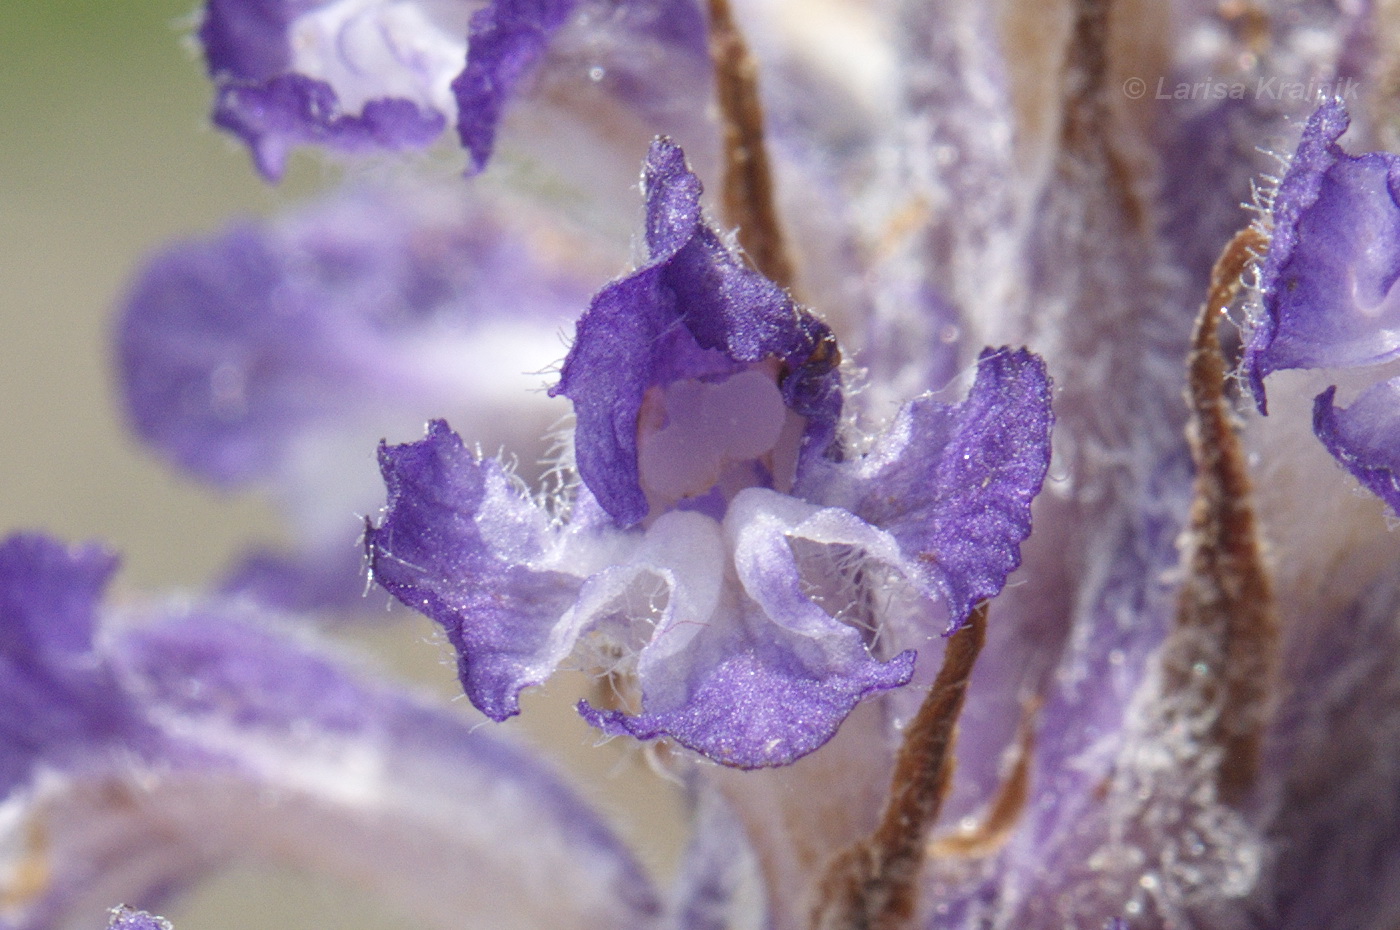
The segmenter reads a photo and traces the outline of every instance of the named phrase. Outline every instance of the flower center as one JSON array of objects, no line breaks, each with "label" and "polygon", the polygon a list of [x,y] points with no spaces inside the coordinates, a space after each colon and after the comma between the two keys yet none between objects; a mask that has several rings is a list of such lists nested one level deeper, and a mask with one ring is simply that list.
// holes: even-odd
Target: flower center
[{"label": "flower center", "polygon": [[733,496],[746,487],[761,486],[783,490],[790,485],[805,419],[787,409],[776,383],[776,363],[765,362],[719,381],[685,379],[647,389],[638,420],[639,474],[650,507],[649,520],[680,505],[684,509],[697,509],[719,519]]}]

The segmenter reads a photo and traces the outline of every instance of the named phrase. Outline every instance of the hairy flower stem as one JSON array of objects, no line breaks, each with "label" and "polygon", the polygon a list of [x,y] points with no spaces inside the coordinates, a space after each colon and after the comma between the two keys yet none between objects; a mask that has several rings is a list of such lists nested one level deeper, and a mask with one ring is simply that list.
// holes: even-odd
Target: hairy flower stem
[{"label": "hairy flower stem", "polygon": [[985,601],[974,610],[967,624],[948,639],[942,666],[929,693],[908,728],[895,765],[888,799],[879,823],[870,836],[834,857],[817,886],[817,901],[811,920],[812,930],[893,930],[911,925],[918,902],[917,881],[925,855],[928,836],[948,791],[954,766],[952,753],[956,730],[972,668],[985,641],[987,606]]},{"label": "hairy flower stem", "polygon": [[716,97],[724,134],[724,170],[722,184],[722,208],[725,221],[737,228],[738,242],[757,270],[786,290],[792,291],[795,279],[794,270],[786,249],[774,201],[774,187],[764,139],[764,117],[758,90],[757,65],[732,16],[728,0],[709,0],[709,47],[715,70]]},{"label": "hairy flower stem", "polygon": [[1245,459],[1224,391],[1226,369],[1217,334],[1218,320],[1239,291],[1241,277],[1256,252],[1266,246],[1262,233],[1249,227],[1232,238],[1213,269],[1208,297],[1194,331],[1188,372],[1189,440],[1197,473],[1189,528],[1186,577],[1179,593],[1175,626],[1164,652],[1167,692],[1187,698],[1187,708],[1210,715],[1205,741],[1220,751],[1216,788],[1225,802],[1239,802],[1252,786],[1258,769],[1261,738],[1268,720],[1270,698],[1278,669],[1278,627],[1270,581],[1261,555]]}]

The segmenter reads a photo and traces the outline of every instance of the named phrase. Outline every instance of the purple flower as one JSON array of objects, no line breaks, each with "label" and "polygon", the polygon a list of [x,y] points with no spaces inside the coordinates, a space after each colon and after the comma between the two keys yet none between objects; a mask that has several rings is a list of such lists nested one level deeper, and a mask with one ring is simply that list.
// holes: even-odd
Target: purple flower
[{"label": "purple flower", "polygon": [[1025,351],[986,351],[968,400],[954,407],[924,397],[907,405],[863,454],[843,455],[840,359],[832,332],[729,250],[700,215],[700,187],[677,146],[655,142],[644,171],[649,261],[599,292],[582,318],[555,391],[573,399],[578,422],[573,439],[580,487],[554,507],[573,511],[563,526],[552,526],[548,508],[532,502],[499,464],[471,454],[441,420],[421,443],[380,449],[390,500],[384,520],[365,537],[374,577],[400,599],[430,615],[449,632],[467,696],[495,720],[519,713],[518,692],[545,679],[569,658],[612,681],[620,708],[579,707],[604,732],[650,739],[665,735],[718,761],[744,768],[788,764],[824,744],[859,700],[911,680],[915,645],[931,640],[936,616],[957,630],[977,603],[999,592],[1030,530],[1029,507],[1049,463],[1049,384],[1041,362]]},{"label": "purple flower", "polygon": [[1261,267],[1257,299],[1251,308],[1253,326],[1245,356],[1245,367],[1261,412],[1266,408],[1264,379],[1273,372],[1291,369],[1330,369],[1370,383],[1347,408],[1336,407],[1337,385],[1326,388],[1314,401],[1313,428],[1324,445],[1363,485],[1400,513],[1400,401],[1400,379],[1380,380],[1380,372],[1369,377],[1362,374],[1400,355],[1400,297],[1392,291],[1400,272],[1400,157],[1384,153],[1348,156],[1337,144],[1351,120],[1341,99],[1324,103],[1308,122],[1298,149],[1273,198],[1273,207],[1266,219],[1271,236],[1270,250]]}]

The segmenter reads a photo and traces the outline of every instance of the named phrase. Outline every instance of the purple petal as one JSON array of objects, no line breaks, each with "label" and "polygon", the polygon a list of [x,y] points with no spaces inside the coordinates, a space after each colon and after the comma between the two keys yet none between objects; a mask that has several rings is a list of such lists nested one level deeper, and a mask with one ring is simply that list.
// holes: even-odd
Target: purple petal
[{"label": "purple petal", "polygon": [[921,564],[948,604],[950,632],[962,626],[974,605],[999,593],[1009,574],[1020,564],[1020,545],[1031,532],[1030,508],[1043,483],[1050,460],[1051,414],[1049,379],[1043,362],[1028,350],[984,349],[968,399],[950,407],[923,396],[907,404],[865,457],[830,468],[804,495],[844,507],[895,537],[908,558]]},{"label": "purple petal", "polygon": [[171,923],[163,918],[154,916],[144,911],[140,911],[124,906],[111,909],[108,930],[172,930]]},{"label": "purple petal", "polygon": [[519,83],[534,67],[547,50],[551,36],[568,20],[579,0],[495,0],[472,16],[466,67],[451,85],[458,107],[457,130],[462,144],[470,155],[473,173],[484,169],[494,147],[496,130],[506,102],[514,93]]},{"label": "purple petal", "polygon": [[290,61],[290,50],[287,45],[286,30],[298,14],[321,4],[283,0],[208,0],[198,34],[205,53],[207,66],[211,75],[229,74],[246,80],[271,76],[284,71]]},{"label": "purple petal", "polygon": [[[457,132],[470,157],[469,174],[483,171],[494,150],[497,132],[507,106],[537,72],[554,72],[566,92],[597,83],[609,97],[641,115],[651,126],[663,128],[674,120],[672,97],[694,89],[674,86],[672,72],[687,74],[708,67],[705,22],[694,0],[631,0],[625,3],[571,0],[493,0],[472,16],[466,67],[451,85],[458,109]],[[577,36],[564,36],[571,21],[580,26]],[[696,100],[687,99],[693,110],[703,105]]]},{"label": "purple petal", "polygon": [[1261,268],[1262,316],[1256,320],[1245,355],[1245,368],[1261,411],[1265,409],[1264,379],[1274,371],[1295,368],[1353,367],[1381,362],[1400,354],[1400,297],[1391,299],[1391,287],[1400,275],[1400,158],[1382,153],[1348,157],[1335,143],[1350,123],[1346,108],[1339,100],[1323,104],[1309,120],[1292,163],[1274,199],[1271,246]]},{"label": "purple petal", "polygon": [[1387,503],[1395,513],[1400,514],[1400,377],[1368,387],[1347,409],[1334,406],[1336,387],[1329,388],[1315,399],[1313,429],[1327,449],[1359,482]]},{"label": "purple petal", "polygon": [[95,745],[125,745],[138,752],[150,738],[140,714],[121,692],[111,671],[95,651],[93,643],[97,602],[116,566],[116,557],[96,544],[69,548],[46,536],[13,535],[0,544],[0,703],[5,720],[0,726],[0,800],[28,780],[39,763],[78,765],[84,751]]},{"label": "purple petal", "polygon": [[309,143],[345,152],[420,148],[432,143],[444,130],[453,108],[447,85],[462,66],[465,55],[465,13],[454,6],[411,2],[356,4],[330,0],[208,0],[199,33],[216,91],[213,122],[246,140],[262,173],[271,180],[280,179],[290,148]]},{"label": "purple petal", "polygon": [[863,667],[850,673],[805,667],[792,662],[792,643],[775,643],[766,629],[740,629],[731,631],[721,662],[705,670],[684,704],[667,710],[630,715],[614,710],[601,710],[581,701],[578,710],[589,723],[611,735],[629,735],[643,741],[665,736],[722,764],[743,769],[787,765],[825,744],[850,712],[863,698],[907,683],[913,673],[914,654],[906,651],[886,666]]},{"label": "purple petal", "polygon": [[358,114],[345,112],[331,85],[299,74],[286,74],[256,85],[225,85],[219,89],[212,117],[214,124],[242,138],[253,152],[259,171],[271,181],[281,180],[291,148],[300,145],[318,145],[348,153],[362,153],[379,150],[397,151],[424,148],[440,136],[446,125],[445,116],[408,100],[384,97],[365,102]]},{"label": "purple petal", "polygon": [[583,316],[554,393],[573,400],[578,420],[575,442],[579,474],[606,511],[622,526],[633,526],[645,517],[649,508],[640,481],[637,453],[637,423],[645,389],[680,379],[729,375],[746,364],[777,357],[789,371],[780,384],[787,407],[808,419],[802,450],[804,461],[825,451],[833,438],[841,402],[832,334],[823,324],[798,309],[780,288],[747,267],[700,218],[701,186],[678,147],[664,139],[654,142],[645,167],[646,234],[651,260],[635,272],[603,288]]},{"label": "purple petal", "polygon": [[547,517],[514,486],[498,462],[474,457],[443,420],[432,421],[425,440],[400,446],[380,446],[380,465],[390,498],[381,524],[367,528],[365,542],[374,579],[405,603],[441,624],[458,654],[458,672],[467,696],[487,715],[500,721],[519,712],[518,693],[525,687],[545,681],[569,650],[553,640],[554,626],[578,594],[580,579],[558,572],[533,570],[527,562],[541,555],[548,540]]}]

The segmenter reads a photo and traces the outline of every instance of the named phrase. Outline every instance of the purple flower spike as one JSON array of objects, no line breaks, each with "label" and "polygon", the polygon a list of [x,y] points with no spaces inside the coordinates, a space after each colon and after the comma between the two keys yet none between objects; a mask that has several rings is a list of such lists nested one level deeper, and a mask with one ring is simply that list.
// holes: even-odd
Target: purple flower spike
[{"label": "purple flower spike", "polygon": [[1327,449],[1359,482],[1387,503],[1395,513],[1400,514],[1400,378],[1393,378],[1366,389],[1349,408],[1338,408],[1334,402],[1336,387],[1330,387],[1316,398],[1314,408],[1314,431]]},{"label": "purple flower spike", "polygon": [[667,139],[653,142],[645,167],[646,237],[651,260],[634,273],[603,288],[579,322],[576,339],[553,392],[573,400],[579,423],[575,439],[579,475],[608,513],[623,527],[636,525],[655,509],[656,496],[673,496],[659,490],[649,496],[638,444],[638,420],[650,390],[657,408],[667,408],[681,399],[661,396],[675,382],[716,381],[753,369],[754,363],[772,360],[783,405],[806,422],[799,454],[803,459],[826,451],[840,410],[840,377],[835,367],[834,341],[827,327],[797,307],[783,290],[744,264],[703,220],[700,208],[701,182],[686,166],[683,152]]},{"label": "purple flower spike", "polygon": [[1267,408],[1263,381],[1271,372],[1294,368],[1340,368],[1375,364],[1400,355],[1400,292],[1391,292],[1400,271],[1400,157],[1379,152],[1350,157],[1335,143],[1350,125],[1346,108],[1339,100],[1323,104],[1311,117],[1290,167],[1274,198],[1271,242],[1260,272],[1262,307],[1245,352],[1244,366],[1261,412]]}]

